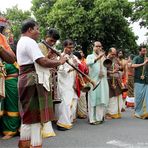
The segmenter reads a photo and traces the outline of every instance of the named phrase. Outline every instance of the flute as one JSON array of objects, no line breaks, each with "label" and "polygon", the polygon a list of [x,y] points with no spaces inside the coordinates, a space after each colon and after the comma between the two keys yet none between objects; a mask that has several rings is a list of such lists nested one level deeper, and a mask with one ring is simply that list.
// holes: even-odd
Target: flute
[{"label": "flute", "polygon": [[[87,82],[90,82],[93,86],[93,90],[95,90],[99,85],[101,81],[99,81],[96,83],[87,75],[80,70],[67,60],[66,61],[67,65],[68,64],[83,76],[89,81]],[[45,45],[45,46],[53,51],[56,55],[61,56],[61,53],[54,49],[50,46],[44,41],[41,42]]]},{"label": "flute", "polygon": [[[144,71],[145,73],[145,65],[143,65],[142,69],[142,73],[140,77],[141,80],[144,80],[145,78]],[[146,55],[145,53],[144,60],[144,62],[147,58]]]}]

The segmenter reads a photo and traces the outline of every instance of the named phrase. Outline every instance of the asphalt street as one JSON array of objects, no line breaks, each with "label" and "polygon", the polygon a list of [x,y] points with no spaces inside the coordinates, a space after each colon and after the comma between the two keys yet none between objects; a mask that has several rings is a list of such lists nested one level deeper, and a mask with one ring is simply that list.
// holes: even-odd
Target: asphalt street
[{"label": "asphalt street", "polygon": [[[59,131],[57,130],[55,125],[54,124],[54,129],[56,133],[57,136],[55,137],[48,138],[43,140],[43,148],[148,148],[148,120],[136,119],[138,118],[133,117],[133,109],[127,109],[126,112],[122,113],[122,118],[120,119],[115,119],[106,121],[102,124],[98,125],[89,125],[87,119],[78,119],[72,129],[67,131]],[[17,148],[17,144],[19,139],[19,135],[9,140],[4,140],[0,139],[0,148]]]}]

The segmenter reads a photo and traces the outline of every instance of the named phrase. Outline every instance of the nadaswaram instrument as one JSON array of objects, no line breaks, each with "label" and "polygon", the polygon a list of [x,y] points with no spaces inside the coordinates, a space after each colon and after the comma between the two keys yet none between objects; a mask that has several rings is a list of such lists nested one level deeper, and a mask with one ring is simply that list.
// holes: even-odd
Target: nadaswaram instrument
[{"label": "nadaswaram instrument", "polygon": [[89,84],[89,82],[88,84],[84,78],[83,78],[81,74],[78,74],[78,78],[80,83],[80,90],[83,92],[88,92],[91,88]]},{"label": "nadaswaram instrument", "polygon": [[[144,80],[145,78],[144,71],[145,73],[145,64],[142,68],[142,73],[140,77],[141,80]],[[144,56],[144,61],[147,59],[146,54]]]},{"label": "nadaswaram instrument", "polygon": [[111,67],[112,65],[112,61],[110,59],[106,58],[103,63],[103,65],[107,68]]},{"label": "nadaswaram instrument", "polygon": [[[115,77],[113,73],[112,78],[112,88],[115,89],[116,89],[116,80],[118,84],[122,91],[123,92],[129,91],[128,90],[128,88],[122,84],[122,80],[119,78],[115,80]],[[112,63],[111,67],[112,65],[112,70],[113,72],[116,68],[115,60],[117,60],[116,57],[113,61],[113,62],[109,59]],[[118,71],[115,73],[119,73],[119,69]],[[111,63],[110,62],[110,64],[111,64]]]},{"label": "nadaswaram instrument", "polygon": [[95,60],[95,62],[99,60],[103,57],[106,59],[103,61],[103,65],[107,68],[111,67],[112,65],[112,61],[108,58],[106,57],[105,52],[102,52],[102,54],[99,54],[98,58]]},{"label": "nadaswaram instrument", "polygon": [[[80,70],[67,60],[66,61],[67,65],[68,64],[80,74],[83,76],[81,77],[85,77],[85,79],[93,85],[93,90],[95,90],[99,85],[101,81],[99,81],[96,83],[87,75]],[[42,41],[42,42],[45,46],[53,51],[56,55],[61,56],[61,53],[54,49],[45,42],[47,41]]]}]

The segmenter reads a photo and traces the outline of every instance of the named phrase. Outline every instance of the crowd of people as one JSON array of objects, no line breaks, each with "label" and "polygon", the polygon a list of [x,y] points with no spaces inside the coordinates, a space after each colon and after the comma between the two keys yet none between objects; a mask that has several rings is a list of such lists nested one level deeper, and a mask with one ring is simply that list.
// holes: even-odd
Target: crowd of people
[{"label": "crowd of people", "polygon": [[143,119],[148,118],[148,60],[146,56],[147,52],[146,46],[139,46],[139,55],[135,56],[131,55],[125,59],[123,50],[118,50],[114,47],[111,47],[106,54],[100,41],[95,41],[93,44],[93,52],[85,58],[82,48],[76,51],[74,42],[70,39],[66,39],[63,43],[63,51],[59,52],[53,48],[53,47],[60,38],[59,32],[53,28],[47,30],[44,41],[37,43],[39,36],[39,26],[37,22],[32,19],[25,20],[22,24],[21,32],[22,34],[17,44],[16,51],[16,56],[10,47],[9,43],[4,35],[4,31],[7,23],[5,18],[1,18],[0,21],[0,89],[0,132],[4,135],[3,139],[8,139],[19,133],[20,135],[20,139],[18,145],[19,148],[42,148],[42,138],[46,138],[56,136],[52,124],[56,124],[57,129],[63,131],[70,130],[75,123],[77,118],[84,119],[88,118],[88,123],[92,125],[98,125],[106,121],[113,119],[117,119],[122,117],[122,112],[126,110],[126,106],[135,108],[135,117]]}]

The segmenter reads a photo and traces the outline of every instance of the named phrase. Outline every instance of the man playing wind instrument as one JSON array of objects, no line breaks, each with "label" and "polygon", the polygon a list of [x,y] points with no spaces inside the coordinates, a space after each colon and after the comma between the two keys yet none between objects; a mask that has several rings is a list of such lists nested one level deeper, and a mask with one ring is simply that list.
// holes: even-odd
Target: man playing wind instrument
[{"label": "man playing wind instrument", "polygon": [[[42,146],[42,141],[41,128],[42,123],[45,123],[54,119],[53,107],[51,104],[49,97],[49,81],[45,81],[50,78],[49,77],[45,75],[44,71],[49,71],[49,68],[54,67],[56,67],[65,63],[66,59],[66,58],[62,57],[61,56],[59,60],[53,59],[55,60],[52,60],[44,56],[40,50],[38,45],[36,41],[38,39],[39,35],[39,27],[36,21],[32,20],[33,19],[28,19],[23,22],[21,30],[22,34],[22,35],[17,45],[17,57],[18,63],[20,67],[19,72],[18,86],[19,90],[20,112],[22,120],[22,123],[20,131],[20,135],[19,148],[31,148],[29,147],[36,148],[41,148]],[[42,70],[40,71],[36,70],[39,66]]]},{"label": "man playing wind instrument", "polygon": [[89,70],[89,74],[90,78],[91,78],[96,82],[98,82],[100,79],[101,81],[100,85],[93,91],[92,89],[88,94],[88,110],[89,120],[90,124],[94,124],[94,125],[102,123],[104,120],[104,116],[105,110],[108,104],[109,98],[109,91],[107,79],[107,70],[105,66],[104,68],[103,62],[105,59],[104,54],[102,54],[102,46],[100,42],[99,41],[95,41],[97,42],[94,42],[93,51],[93,53],[87,56],[86,60],[86,64],[88,65]]},{"label": "man playing wind instrument", "polygon": [[[48,82],[50,86],[50,90],[49,97],[51,104],[53,107],[53,102],[55,102],[55,104],[58,100],[59,101],[57,94],[57,67],[53,67],[55,68],[49,68],[49,71],[48,69],[47,74],[49,78],[49,82]],[[58,31],[53,28],[51,28],[47,30],[45,38],[45,41],[48,45],[52,47],[53,46],[56,44],[57,40],[59,40],[60,36],[58,32]],[[52,122],[50,121],[48,122],[43,124],[42,135],[45,138],[49,137],[56,136],[54,131],[52,127]],[[47,46],[43,43],[42,42],[40,43],[39,44],[40,49],[44,55],[45,56],[52,60],[57,59],[57,56],[53,53],[51,49],[47,48]]]},{"label": "man playing wind instrument", "polygon": [[[61,103],[56,105],[57,113],[58,118],[57,125],[58,130],[60,130],[64,131],[72,128],[74,122],[76,118],[76,109],[77,105],[78,97],[74,88],[76,76],[76,70],[74,70],[68,63],[62,64],[64,65],[59,66],[58,73],[58,94],[62,100],[62,102]],[[77,64],[78,60],[77,57],[73,55],[74,44],[72,40],[68,39],[63,42],[64,52],[63,50],[62,55],[68,58],[68,61],[72,64],[77,67],[78,63]]]},{"label": "man playing wind instrument", "polygon": [[108,55],[107,57],[112,61],[112,65],[107,70],[108,76],[109,92],[109,103],[107,111],[106,118],[111,118],[116,119],[121,118],[121,111],[123,102],[122,99],[122,84],[121,77],[120,68],[123,68],[120,65],[120,64],[117,58],[117,53],[116,48],[113,48],[113,47],[109,49]]}]

